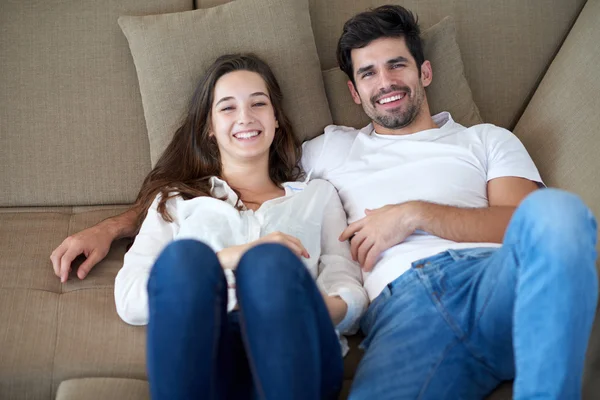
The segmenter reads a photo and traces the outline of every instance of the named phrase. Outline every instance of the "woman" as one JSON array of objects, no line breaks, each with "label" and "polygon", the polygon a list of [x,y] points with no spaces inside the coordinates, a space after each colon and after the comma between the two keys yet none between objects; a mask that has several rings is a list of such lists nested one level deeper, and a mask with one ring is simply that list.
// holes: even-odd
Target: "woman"
[{"label": "woman", "polygon": [[115,295],[117,310],[123,320],[134,325],[148,324],[148,373],[152,397],[157,399],[220,398],[311,399],[336,397],[341,387],[342,371],[342,351],[333,325],[341,332],[354,332],[368,301],[362,286],[359,266],[352,261],[348,243],[336,239],[346,226],[346,217],[335,189],[326,181],[298,182],[301,172],[297,166],[301,151],[281,106],[282,94],[274,75],[266,64],[253,55],[222,56],[209,68],[195,92],[186,118],[155,167],[143,183],[137,203],[148,211],[135,242],[125,256],[124,265],[116,278]]}]

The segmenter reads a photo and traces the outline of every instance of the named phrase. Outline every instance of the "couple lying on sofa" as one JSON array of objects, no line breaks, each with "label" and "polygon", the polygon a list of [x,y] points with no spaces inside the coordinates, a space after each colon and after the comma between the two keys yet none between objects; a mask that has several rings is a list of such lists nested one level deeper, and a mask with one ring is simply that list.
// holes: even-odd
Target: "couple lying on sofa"
[{"label": "couple lying on sofa", "polygon": [[360,326],[366,336],[361,346],[365,349],[350,392],[350,399],[430,399],[483,398],[502,381],[515,379],[514,398],[579,398],[584,358],[597,300],[597,280],[595,266],[596,223],[590,211],[577,196],[553,189],[543,189],[539,173],[520,141],[507,130],[487,124],[464,128],[447,113],[431,116],[424,88],[432,81],[432,67],[424,58],[416,17],[400,6],[385,6],[357,15],[346,23],[337,49],[339,67],[348,75],[351,95],[373,122],[361,130],[329,125],[324,135],[298,146],[281,105],[283,96],[269,66],[251,54],[219,57],[204,75],[191,101],[187,118],[142,186],[133,209],[65,240],[51,255],[56,275],[66,281],[74,258],[82,252],[88,257],[77,273],[81,280],[108,251],[112,240],[139,232],[114,283],[118,315],[129,324],[148,324],[148,375],[153,399],[221,398],[312,399],[337,397],[341,386],[343,349],[335,332],[354,333]]}]

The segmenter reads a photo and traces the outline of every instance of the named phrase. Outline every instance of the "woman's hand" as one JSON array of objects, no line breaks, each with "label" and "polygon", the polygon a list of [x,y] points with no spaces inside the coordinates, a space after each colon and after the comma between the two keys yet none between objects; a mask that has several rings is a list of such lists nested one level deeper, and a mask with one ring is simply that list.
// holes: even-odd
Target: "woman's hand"
[{"label": "woman's hand", "polygon": [[344,318],[347,312],[348,308],[346,303],[343,299],[338,296],[330,296],[322,292],[322,295],[324,300],[330,316],[332,320],[333,324],[337,326]]},{"label": "woman's hand", "polygon": [[311,258],[309,254],[298,238],[278,231],[269,234],[257,240],[247,244],[228,247],[218,252],[217,255],[221,264],[224,269],[235,269],[237,266],[243,254],[251,248],[257,245],[267,243],[276,243],[281,244],[287,247],[295,254],[299,257]]}]

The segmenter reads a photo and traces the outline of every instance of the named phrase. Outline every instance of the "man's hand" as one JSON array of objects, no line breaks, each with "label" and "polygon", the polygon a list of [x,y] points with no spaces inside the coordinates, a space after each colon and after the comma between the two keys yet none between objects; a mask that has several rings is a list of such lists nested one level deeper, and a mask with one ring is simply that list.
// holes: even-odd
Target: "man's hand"
[{"label": "man's hand", "polygon": [[72,261],[82,253],[88,258],[79,268],[77,274],[80,279],[84,279],[93,267],[107,255],[113,241],[122,238],[136,236],[138,229],[138,220],[141,210],[134,206],[125,212],[117,216],[105,220],[90,228],[84,230],[68,237],[53,251],[50,257],[52,262],[55,274],[59,277],[63,283],[67,281],[71,266]]},{"label": "man's hand", "polygon": [[379,255],[384,251],[402,242],[416,230],[417,202],[409,202],[401,204],[385,206],[375,210],[365,209],[366,215],[363,219],[356,221],[348,226],[340,236],[339,240],[344,241],[351,238],[351,251],[353,259],[359,262],[365,272],[372,270]]},{"label": "man's hand", "polygon": [[60,278],[62,283],[67,281],[69,273],[72,269],[71,264],[76,257],[83,253],[87,257],[86,261],[82,263],[77,272],[79,279],[84,279],[88,274],[92,268],[108,254],[114,236],[111,232],[101,225],[96,225],[68,237],[53,251],[50,257],[52,262],[55,274]]}]

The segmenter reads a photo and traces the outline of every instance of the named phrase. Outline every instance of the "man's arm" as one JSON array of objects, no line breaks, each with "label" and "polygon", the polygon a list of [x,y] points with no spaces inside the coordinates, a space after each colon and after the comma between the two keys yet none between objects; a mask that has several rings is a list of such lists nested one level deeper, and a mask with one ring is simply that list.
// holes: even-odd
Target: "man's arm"
[{"label": "man's arm", "polygon": [[358,260],[366,271],[371,271],[380,253],[403,241],[418,229],[440,237],[457,242],[492,242],[501,243],[508,224],[516,207],[527,195],[537,189],[537,184],[527,179],[512,177],[503,177],[489,181],[487,189],[489,207],[481,208],[462,208],[417,201],[385,206],[376,210],[366,210],[366,217],[352,224],[340,235],[340,240],[345,240],[351,237],[351,249],[354,260]]},{"label": "man's arm", "polygon": [[488,242],[501,243],[511,218],[518,204],[529,194],[537,189],[537,184],[527,179],[512,177],[504,177],[488,181],[488,197],[489,207],[483,208],[462,208],[421,202],[417,202],[415,213],[416,217],[415,228],[446,239],[458,242]]},{"label": "man's arm", "polygon": [[135,236],[139,228],[139,222],[140,208],[133,207],[119,215],[105,220],[89,228],[68,237],[53,251],[50,257],[55,274],[61,279],[61,283],[67,281],[73,260],[82,253],[87,259],[80,266],[77,273],[79,279],[84,279],[92,268],[108,254],[112,241],[122,238]]},{"label": "man's arm", "polygon": [[111,232],[114,241],[123,238],[135,237],[140,229],[139,223],[140,209],[133,207],[121,214],[107,219],[99,223],[98,225],[105,225],[107,230]]}]

